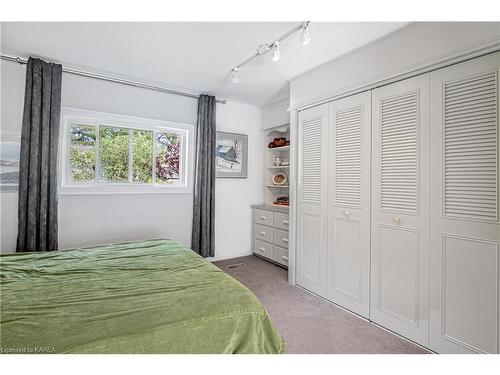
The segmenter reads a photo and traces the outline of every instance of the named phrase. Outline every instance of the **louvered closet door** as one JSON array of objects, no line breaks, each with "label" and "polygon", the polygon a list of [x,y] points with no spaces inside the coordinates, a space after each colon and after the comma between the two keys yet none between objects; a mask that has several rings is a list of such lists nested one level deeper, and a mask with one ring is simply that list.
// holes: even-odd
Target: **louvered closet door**
[{"label": "louvered closet door", "polygon": [[327,193],[327,152],[328,130],[328,106],[326,104],[299,112],[298,125],[298,188],[297,211],[297,257],[296,280],[297,284],[321,296],[326,296],[326,257],[327,223],[326,209]]},{"label": "louvered closet door", "polygon": [[370,317],[373,321],[422,345],[428,345],[429,254],[428,245],[428,213],[429,195],[428,190],[429,136],[429,74],[420,76],[377,89],[372,92],[372,175],[373,181],[372,186],[371,297]]},{"label": "louvered closet door", "polygon": [[431,73],[431,200],[431,314],[430,347],[437,352],[448,353],[466,353],[475,352],[498,353],[499,331],[499,246],[500,236],[499,213],[499,86],[500,53],[497,53]]},{"label": "louvered closet door", "polygon": [[328,246],[327,298],[344,307],[367,318],[369,317],[370,230],[370,172],[371,92],[367,92],[332,102],[330,108],[329,174],[328,223],[329,227]]}]

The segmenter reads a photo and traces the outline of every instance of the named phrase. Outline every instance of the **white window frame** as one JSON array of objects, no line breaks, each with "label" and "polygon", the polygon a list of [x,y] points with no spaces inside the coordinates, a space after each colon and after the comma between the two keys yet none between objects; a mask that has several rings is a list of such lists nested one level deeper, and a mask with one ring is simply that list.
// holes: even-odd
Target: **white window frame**
[{"label": "white window frame", "polygon": [[[156,193],[192,193],[193,187],[194,155],[194,125],[153,119],[78,109],[69,107],[63,107],[61,115],[60,128],[59,163],[58,167],[60,172],[58,191],[60,195],[109,194]],[[98,143],[99,126],[108,126],[133,130],[148,130],[146,131],[176,133],[181,135],[180,177],[178,182],[170,184],[156,184],[153,173],[153,183],[115,182],[101,182],[97,180],[98,166],[96,165],[95,178],[92,182],[77,182],[71,181],[70,151],[71,143],[71,133],[70,129],[72,124],[96,126],[96,159],[98,159]],[[156,145],[156,139],[153,135],[153,154],[155,157]]]}]

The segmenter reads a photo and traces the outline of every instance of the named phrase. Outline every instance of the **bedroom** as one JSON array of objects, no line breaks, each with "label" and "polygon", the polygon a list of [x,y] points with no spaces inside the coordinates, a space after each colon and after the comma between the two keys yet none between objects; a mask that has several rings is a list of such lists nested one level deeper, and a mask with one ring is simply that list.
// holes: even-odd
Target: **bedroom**
[{"label": "bedroom", "polygon": [[1,21],[1,284],[1,353],[6,354],[52,353],[191,354],[243,353],[256,354],[498,354],[500,349],[499,222],[498,74],[500,67],[500,22],[477,17],[469,22],[415,20],[416,16],[396,15],[375,19],[352,16],[344,21],[294,15],[277,22],[254,15],[249,19],[201,19],[139,20],[76,22],[62,13],[58,23],[43,17],[24,22],[22,14]]}]

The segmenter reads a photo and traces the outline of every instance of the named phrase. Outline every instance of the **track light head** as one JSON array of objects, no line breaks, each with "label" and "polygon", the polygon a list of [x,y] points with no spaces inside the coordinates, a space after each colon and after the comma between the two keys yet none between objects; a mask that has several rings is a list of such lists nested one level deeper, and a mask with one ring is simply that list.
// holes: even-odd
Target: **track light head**
[{"label": "track light head", "polygon": [[306,22],[302,30],[301,41],[302,39],[302,45],[304,46],[309,44],[310,42],[310,41],[309,22]]},{"label": "track light head", "polygon": [[273,52],[272,61],[276,62],[279,61],[280,57],[279,41],[275,41],[273,44]]},{"label": "track light head", "polygon": [[239,68],[237,65],[236,67],[232,69],[231,74],[231,78],[233,83],[236,84],[240,82]]},{"label": "track light head", "polygon": [[271,48],[269,44],[265,43],[264,43],[260,45],[256,48],[256,53],[259,55],[261,55],[265,53]]}]

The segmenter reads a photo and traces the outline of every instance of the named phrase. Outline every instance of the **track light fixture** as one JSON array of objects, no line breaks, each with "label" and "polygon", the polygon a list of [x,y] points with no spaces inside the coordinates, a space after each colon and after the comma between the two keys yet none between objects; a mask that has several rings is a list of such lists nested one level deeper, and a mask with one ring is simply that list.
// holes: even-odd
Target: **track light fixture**
[{"label": "track light fixture", "polygon": [[280,57],[279,41],[275,41],[273,45],[273,52],[272,61],[276,62],[279,61]]},{"label": "track light fixture", "polygon": [[306,21],[308,22],[303,22],[297,25],[293,28],[277,38],[271,43],[263,43],[257,47],[254,54],[243,61],[239,64],[234,67],[231,71],[231,76],[232,82],[236,84],[240,82],[239,69],[253,59],[258,56],[262,55],[266,53],[272,49],[272,61],[276,62],[280,60],[280,43],[294,33],[300,30],[301,32],[301,41],[303,46],[304,46],[310,43],[310,35],[309,31],[310,21]]},{"label": "track light fixture", "polygon": [[231,74],[232,82],[235,83],[235,84],[240,82],[239,69],[239,68],[237,65],[234,69],[233,67]]},{"label": "track light fixture", "polygon": [[302,41],[302,45],[304,46],[310,43],[309,22],[310,23],[309,21],[305,23],[303,28],[302,31],[301,39]]}]

